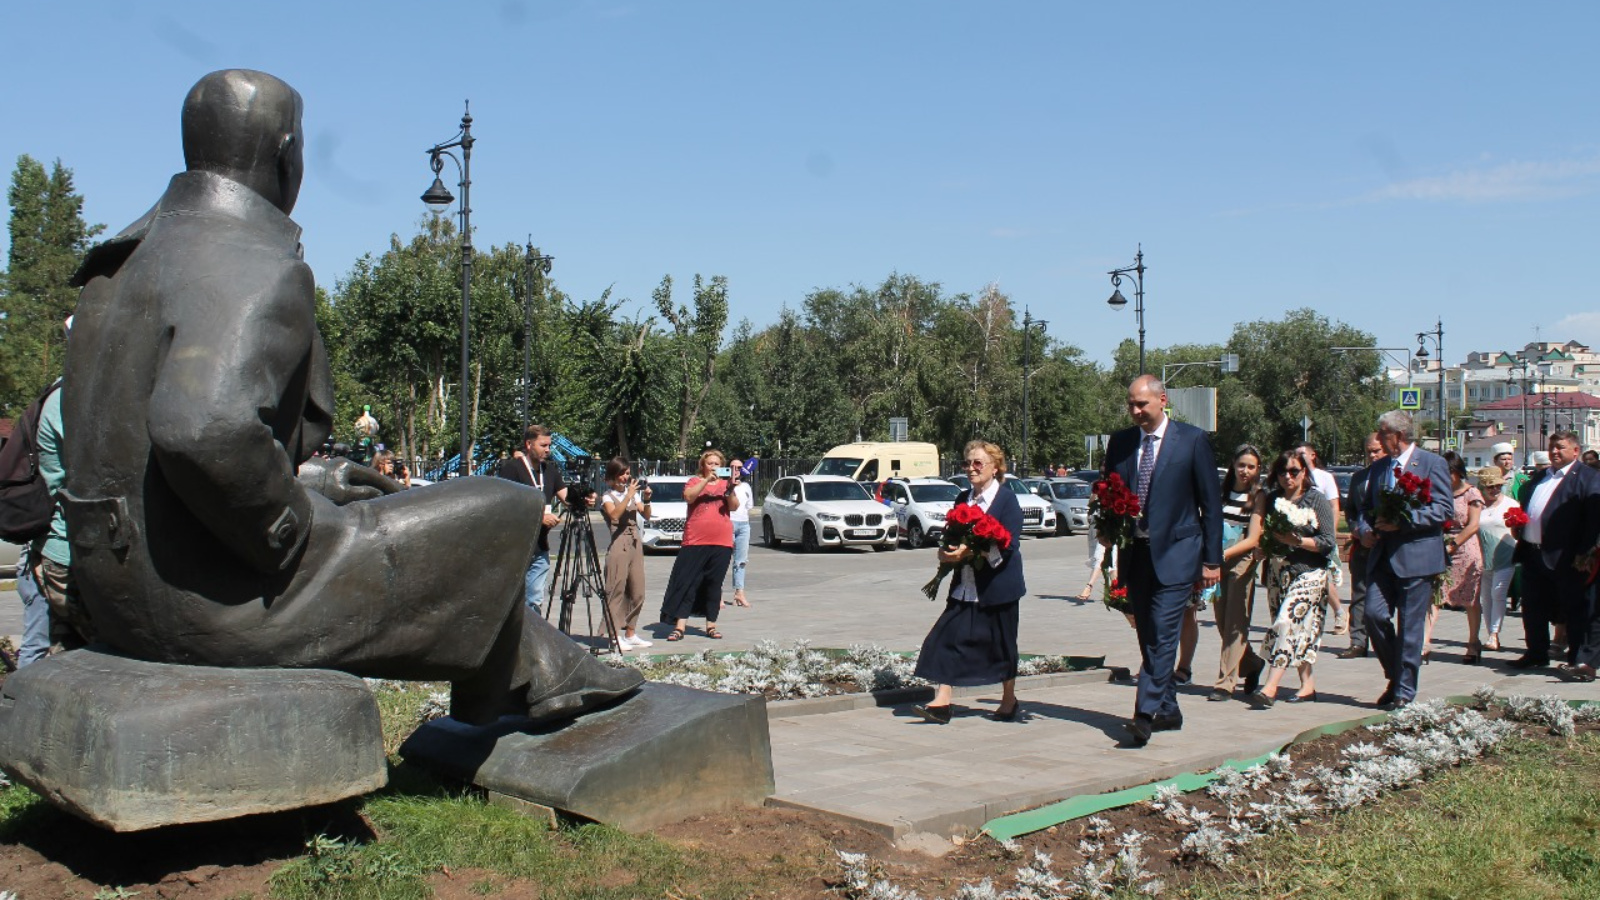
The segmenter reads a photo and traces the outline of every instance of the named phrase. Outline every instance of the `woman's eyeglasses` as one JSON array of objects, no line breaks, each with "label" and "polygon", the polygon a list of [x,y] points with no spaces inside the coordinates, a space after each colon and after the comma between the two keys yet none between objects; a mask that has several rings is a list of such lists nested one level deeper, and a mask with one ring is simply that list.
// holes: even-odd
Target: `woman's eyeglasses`
[{"label": "woman's eyeglasses", "polygon": [[965,467],[971,469],[982,469],[988,464],[987,461],[981,460],[967,460],[963,463]]},{"label": "woman's eyeglasses", "polygon": [[1285,475],[1294,476],[1299,476],[1305,471],[1300,468],[1287,468],[1283,471]]}]

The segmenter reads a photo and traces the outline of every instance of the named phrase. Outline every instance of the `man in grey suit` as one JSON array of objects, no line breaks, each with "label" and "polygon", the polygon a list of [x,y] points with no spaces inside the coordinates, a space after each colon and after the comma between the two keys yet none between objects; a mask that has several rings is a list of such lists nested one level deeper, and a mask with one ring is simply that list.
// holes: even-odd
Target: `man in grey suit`
[{"label": "man in grey suit", "polygon": [[[1394,409],[1378,419],[1378,438],[1387,454],[1370,468],[1364,489],[1359,494],[1351,522],[1355,538],[1368,550],[1365,613],[1368,634],[1389,683],[1376,705],[1393,709],[1409,704],[1416,696],[1427,617],[1432,604],[1433,579],[1447,568],[1442,526],[1454,516],[1451,482],[1446,462],[1439,456],[1415,445],[1411,414]],[[1381,517],[1378,512],[1383,494],[1394,489],[1400,473],[1409,473],[1428,482],[1432,498],[1400,517]]]},{"label": "man in grey suit", "polygon": [[1143,374],[1129,386],[1127,406],[1135,425],[1112,435],[1105,459],[1105,471],[1118,473],[1140,498],[1142,514],[1134,543],[1120,552],[1118,568],[1133,607],[1142,660],[1134,717],[1126,725],[1133,746],[1145,746],[1154,731],[1179,730],[1184,722],[1176,700],[1174,669],[1184,612],[1194,591],[1217,584],[1221,576],[1222,550],[1221,498],[1215,458],[1205,430],[1166,417],[1167,396],[1160,379]]}]

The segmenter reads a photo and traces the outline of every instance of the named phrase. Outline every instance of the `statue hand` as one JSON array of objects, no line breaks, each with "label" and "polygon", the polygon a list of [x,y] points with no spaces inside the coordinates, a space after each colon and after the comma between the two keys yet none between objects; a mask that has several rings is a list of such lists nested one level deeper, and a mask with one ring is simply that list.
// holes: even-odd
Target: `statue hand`
[{"label": "statue hand", "polygon": [[374,498],[401,491],[402,485],[370,468],[341,458],[331,459],[313,458],[302,464],[297,477],[307,488],[323,495],[338,505]]}]

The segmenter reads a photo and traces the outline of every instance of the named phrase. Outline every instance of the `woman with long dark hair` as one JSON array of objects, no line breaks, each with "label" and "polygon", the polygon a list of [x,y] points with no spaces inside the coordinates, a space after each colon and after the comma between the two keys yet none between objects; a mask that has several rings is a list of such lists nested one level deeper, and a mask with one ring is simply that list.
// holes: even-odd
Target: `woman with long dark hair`
[{"label": "woman with long dark hair", "polygon": [[1215,608],[1215,622],[1222,644],[1217,678],[1207,699],[1213,701],[1228,700],[1241,675],[1246,696],[1255,692],[1266,663],[1252,650],[1249,636],[1258,563],[1257,550],[1260,544],[1266,493],[1260,485],[1262,454],[1254,445],[1243,444],[1234,451],[1232,462],[1222,484],[1223,554],[1223,576]]},{"label": "woman with long dark hair", "polygon": [[[1273,520],[1281,513],[1290,523],[1266,536],[1280,547],[1269,559],[1269,597],[1273,600],[1274,621],[1262,653],[1270,668],[1266,683],[1249,698],[1253,706],[1263,709],[1273,706],[1278,687],[1289,666],[1296,666],[1302,686],[1289,702],[1314,701],[1317,695],[1311,671],[1319,649],[1327,602],[1326,586],[1330,576],[1329,559],[1336,545],[1331,501],[1312,485],[1310,461],[1299,451],[1284,451],[1271,466],[1275,492],[1268,498],[1266,516]],[[1295,518],[1304,520],[1302,524],[1293,524]]]}]

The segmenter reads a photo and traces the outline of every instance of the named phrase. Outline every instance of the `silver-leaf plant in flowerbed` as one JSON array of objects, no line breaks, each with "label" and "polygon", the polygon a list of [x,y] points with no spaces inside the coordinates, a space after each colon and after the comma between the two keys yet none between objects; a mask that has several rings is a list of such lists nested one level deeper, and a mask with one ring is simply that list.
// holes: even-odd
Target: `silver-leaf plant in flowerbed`
[{"label": "silver-leaf plant in flowerbed", "polygon": [[[1485,687],[1474,695],[1481,709],[1455,707],[1440,699],[1409,705],[1369,729],[1371,738],[1344,746],[1336,763],[1298,772],[1288,753],[1276,753],[1248,769],[1218,768],[1204,794],[1217,808],[1186,803],[1182,792],[1168,785],[1158,788],[1146,806],[1177,826],[1181,836],[1170,850],[1175,860],[1227,867],[1241,847],[1270,832],[1294,826],[1324,812],[1348,810],[1490,752],[1518,730],[1517,722],[1542,727],[1559,736],[1571,736],[1577,723],[1600,724],[1600,703],[1574,709],[1556,696],[1501,698]],[[950,900],[1060,900],[1160,893],[1162,883],[1145,868],[1145,836],[1132,828],[1114,837],[1115,827],[1102,816],[1085,819],[1085,835],[1078,848],[1085,861],[1065,874],[1054,872],[1051,856],[1035,850],[1032,860],[1018,869],[1011,889],[997,888],[990,879],[963,886]],[[839,853],[846,875],[840,891],[852,900],[922,900],[894,884],[865,855]],[[1494,706],[1504,707],[1498,719],[1484,715]],[[1004,843],[1009,853],[1019,850],[1013,841]]]}]

